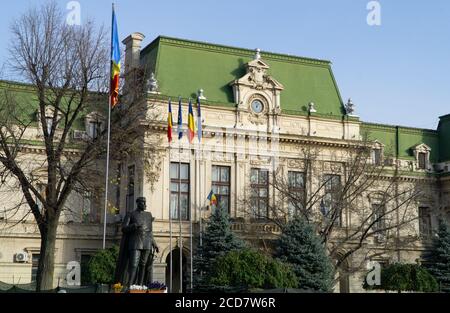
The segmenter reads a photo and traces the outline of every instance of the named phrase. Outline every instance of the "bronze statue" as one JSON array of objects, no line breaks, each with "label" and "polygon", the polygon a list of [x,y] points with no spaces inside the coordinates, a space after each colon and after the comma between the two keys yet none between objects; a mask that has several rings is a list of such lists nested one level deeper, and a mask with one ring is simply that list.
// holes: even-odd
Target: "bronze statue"
[{"label": "bronze statue", "polygon": [[116,282],[120,282],[123,286],[138,285],[149,285],[152,281],[152,273],[154,254],[159,252],[159,248],[154,240],[152,230],[152,223],[154,219],[151,213],[146,211],[146,200],[143,196],[136,199],[137,207],[135,211],[128,213],[125,217],[122,226],[122,230],[123,234],[120,248],[119,257],[116,269]]}]

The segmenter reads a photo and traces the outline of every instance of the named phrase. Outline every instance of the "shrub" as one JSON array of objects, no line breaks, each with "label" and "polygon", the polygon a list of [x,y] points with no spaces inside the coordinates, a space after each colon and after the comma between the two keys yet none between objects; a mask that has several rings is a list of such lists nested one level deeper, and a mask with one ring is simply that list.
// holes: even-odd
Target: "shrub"
[{"label": "shrub", "polygon": [[279,288],[289,288],[297,286],[298,280],[290,266],[266,256],[252,249],[245,249],[238,251],[232,251],[219,258],[215,261],[211,275],[208,279],[209,284],[213,286],[237,287],[252,288],[262,288],[266,289]]},{"label": "shrub", "polygon": [[114,279],[114,274],[118,256],[119,252],[118,246],[114,246],[108,249],[98,251],[91,259],[88,264],[88,276],[91,283],[98,284],[112,284]]},{"label": "shrub", "polygon": [[407,264],[395,263],[381,270],[381,285],[370,287],[365,283],[364,288],[367,289],[376,289],[396,291],[400,292],[403,291],[432,292],[436,292],[438,289],[438,284],[435,278],[422,266],[415,264]]}]

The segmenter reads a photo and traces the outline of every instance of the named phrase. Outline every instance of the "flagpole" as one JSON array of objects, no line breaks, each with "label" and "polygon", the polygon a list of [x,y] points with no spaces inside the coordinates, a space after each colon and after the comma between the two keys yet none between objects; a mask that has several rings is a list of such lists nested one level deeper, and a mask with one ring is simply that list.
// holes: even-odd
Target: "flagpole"
[{"label": "flagpole", "polygon": [[179,249],[180,265],[180,286],[179,290],[181,294],[183,289],[182,283],[183,281],[182,277],[183,275],[182,265],[183,267],[182,251],[183,247],[182,232],[182,228],[181,207],[181,203],[180,199],[181,195],[181,140],[179,140],[179,163],[178,174],[179,178],[178,195],[179,195],[178,200],[179,229],[179,233],[180,239],[179,245],[180,251]]},{"label": "flagpole", "polygon": [[107,144],[106,164],[105,191],[104,212],[104,218],[103,239],[103,249],[105,249],[106,245],[106,221],[107,213],[106,215],[107,210],[108,196],[108,191],[109,171],[109,156],[110,136],[110,122],[111,108],[111,104],[109,105],[108,114],[108,123]]},{"label": "flagpole", "polygon": [[[200,95],[198,95],[197,100],[197,110],[198,136],[199,145],[198,150],[199,155],[198,159],[199,177],[199,195],[200,199],[198,208],[199,212],[198,216],[199,220],[199,246],[201,249],[202,245],[202,205],[203,201],[202,176],[202,165],[201,160],[203,159],[202,148],[202,121],[200,105]],[[203,273],[200,271],[199,275],[202,277]]]},{"label": "flagpole", "polygon": [[[106,165],[105,181],[104,214],[103,240],[102,248],[105,249],[106,247],[106,229],[107,207],[108,199],[109,165],[109,159],[110,137],[110,122],[112,98],[111,97],[111,83],[110,88],[108,106],[108,111],[107,142]],[[111,30],[111,57],[113,52],[113,30]],[[111,76],[112,70],[112,61],[110,61],[110,72],[109,76]],[[114,2],[112,5],[112,11],[114,14]]]},{"label": "flagpole", "polygon": [[[200,164],[199,168],[200,178],[199,185],[200,193],[200,200],[201,198],[199,205],[199,246],[202,247],[202,217],[203,205],[202,207],[203,199],[203,193],[201,181],[203,181],[202,180],[201,161],[199,159],[199,164]],[[202,155],[202,148],[200,148],[200,152]]]},{"label": "flagpole", "polygon": [[[189,218],[190,238],[190,286],[191,292],[192,294],[193,282],[193,240],[192,235],[193,237],[192,224],[192,213],[191,204],[189,207]],[[189,163],[190,164],[191,164],[191,160],[192,154],[195,150],[191,151],[191,149],[189,149],[190,158]],[[194,176],[197,180],[197,175],[196,166],[194,166],[195,172],[195,176]],[[194,158],[194,163],[196,163],[195,160],[195,155]]]},{"label": "flagpole", "polygon": [[[203,246],[202,245],[202,205],[203,201],[202,178],[202,165],[201,160],[203,159],[202,150],[202,121],[200,105],[200,93],[197,97],[197,118],[198,128],[197,126],[198,147],[197,152],[198,156],[199,182],[199,202],[198,206],[199,232],[199,247]],[[202,273],[197,273],[201,275],[202,277]]]},{"label": "flagpole", "polygon": [[170,207],[171,195],[171,190],[170,186],[171,182],[170,182],[171,156],[171,142],[169,139],[169,149],[168,153],[169,167],[169,236],[170,240],[169,238],[170,268],[170,278],[169,293],[173,292],[172,291],[173,279],[172,275],[173,271],[173,259],[172,254],[173,256],[172,241],[173,237],[172,236],[172,220]]},{"label": "flagpole", "polygon": [[172,231],[171,196],[171,145],[173,133],[173,121],[171,101],[169,97],[168,102],[168,119],[167,117],[168,126],[167,124],[168,130],[168,154],[169,176],[169,203],[168,207],[169,221],[169,263],[169,293],[171,293],[173,289],[173,258],[172,239],[173,241]]},{"label": "flagpole", "polygon": [[[182,251],[183,247],[182,230],[181,204],[181,146],[181,140],[183,136],[182,113],[181,96],[179,96],[179,100],[178,133],[178,141],[179,157],[178,174],[179,178],[178,193],[178,208],[179,230],[179,263],[180,265],[179,272],[180,278],[179,276],[180,283],[179,292],[182,293],[183,287],[183,264]],[[191,173],[188,171],[189,175]]]}]

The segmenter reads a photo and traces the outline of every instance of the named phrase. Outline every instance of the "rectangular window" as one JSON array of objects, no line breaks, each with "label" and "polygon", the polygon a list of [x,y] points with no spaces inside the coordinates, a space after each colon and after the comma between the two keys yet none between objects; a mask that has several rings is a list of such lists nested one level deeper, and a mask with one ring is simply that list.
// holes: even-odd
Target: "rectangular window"
[{"label": "rectangular window", "polygon": [[176,162],[170,164],[170,213],[172,219],[180,219],[180,212],[181,214],[181,219],[186,221],[189,220],[190,200],[189,189],[190,191],[190,185],[189,164],[185,163],[174,163]]},{"label": "rectangular window", "polygon": [[327,174],[323,176],[323,181],[325,192],[324,197],[321,203],[321,211],[323,215],[327,218],[331,219],[335,218],[336,226],[342,227],[342,211],[339,201],[341,189],[341,176],[333,174]]},{"label": "rectangular window", "polygon": [[372,204],[372,213],[374,225],[373,226],[373,231],[379,234],[383,235],[385,231],[386,227],[385,218],[385,206],[381,204]]},{"label": "rectangular window", "polygon": [[128,182],[127,187],[126,206],[126,212],[130,212],[134,210],[134,201],[135,203],[134,196],[135,174],[135,166],[133,165],[128,167]]},{"label": "rectangular window", "polygon": [[419,152],[418,155],[418,168],[421,169],[426,169],[426,166],[427,154],[423,152]]},{"label": "rectangular window", "polygon": [[218,166],[214,165],[212,168],[212,189],[217,198],[217,207],[222,209],[226,209],[230,214],[230,166]]},{"label": "rectangular window", "polygon": [[426,207],[419,207],[419,228],[420,236],[424,238],[430,238],[432,234],[431,216],[431,212],[430,208]]},{"label": "rectangular window", "polygon": [[300,208],[304,208],[305,198],[305,173],[293,171],[289,171],[288,174],[289,201],[288,206],[288,214],[292,217],[296,212]]},{"label": "rectangular window", "polygon": [[92,283],[90,279],[88,267],[89,267],[89,263],[91,260],[93,256],[90,254],[83,254],[82,253],[80,262],[81,276],[81,285],[84,286],[88,285]]},{"label": "rectangular window", "polygon": [[31,282],[35,282],[36,280],[37,273],[39,260],[40,258],[40,254],[38,253],[32,253],[32,261],[31,278]]},{"label": "rectangular window", "polygon": [[95,222],[95,221],[91,213],[91,196],[90,192],[84,192],[81,196],[81,217],[82,223],[86,223]]},{"label": "rectangular window", "polygon": [[269,171],[262,169],[252,168],[250,176],[251,190],[251,204],[252,214],[254,218],[265,218],[269,217],[268,205],[269,203]]},{"label": "rectangular window", "polygon": [[381,166],[382,164],[382,150],[380,149],[373,149],[372,154],[373,162],[375,166]]}]

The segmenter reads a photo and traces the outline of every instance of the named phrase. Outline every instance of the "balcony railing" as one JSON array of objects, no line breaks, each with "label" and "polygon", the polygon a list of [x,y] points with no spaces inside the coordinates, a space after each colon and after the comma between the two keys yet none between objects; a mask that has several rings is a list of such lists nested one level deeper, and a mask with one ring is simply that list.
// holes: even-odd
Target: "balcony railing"
[{"label": "balcony railing", "polygon": [[279,226],[273,223],[267,222],[233,222],[231,225],[232,230],[238,232],[261,234],[277,234],[281,233],[281,230]]}]

